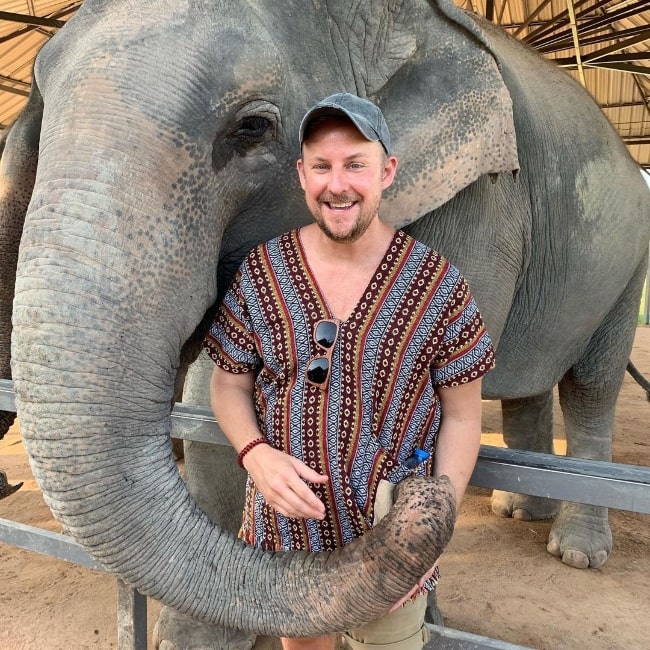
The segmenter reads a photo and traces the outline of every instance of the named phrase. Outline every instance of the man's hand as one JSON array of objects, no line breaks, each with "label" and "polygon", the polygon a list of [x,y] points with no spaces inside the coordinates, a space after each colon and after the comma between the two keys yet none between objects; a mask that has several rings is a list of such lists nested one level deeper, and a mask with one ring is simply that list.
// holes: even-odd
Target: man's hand
[{"label": "man's hand", "polygon": [[324,484],[329,480],[327,476],[318,473],[299,460],[266,444],[255,446],[244,456],[243,464],[267,503],[283,515],[292,518],[312,518],[322,520],[325,515],[325,507],[305,482]]},{"label": "man's hand", "polygon": [[[309,518],[324,519],[325,507],[305,482],[323,484],[329,480],[327,476],[319,474],[299,460],[266,444],[259,444],[246,453],[242,462],[266,501],[282,515],[294,518]],[[236,450],[241,450],[250,442],[261,437],[253,402],[254,373],[229,373],[216,366],[211,379],[211,403],[216,418],[226,436]]]}]

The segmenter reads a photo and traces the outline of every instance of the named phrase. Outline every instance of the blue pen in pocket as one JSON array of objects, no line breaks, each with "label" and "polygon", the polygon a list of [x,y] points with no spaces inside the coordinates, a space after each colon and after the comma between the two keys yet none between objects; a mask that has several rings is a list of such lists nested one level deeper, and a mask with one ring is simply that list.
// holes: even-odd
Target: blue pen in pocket
[{"label": "blue pen in pocket", "polygon": [[406,459],[403,464],[410,469],[415,469],[422,463],[429,459],[430,453],[420,448],[416,448],[413,452],[411,456]]}]

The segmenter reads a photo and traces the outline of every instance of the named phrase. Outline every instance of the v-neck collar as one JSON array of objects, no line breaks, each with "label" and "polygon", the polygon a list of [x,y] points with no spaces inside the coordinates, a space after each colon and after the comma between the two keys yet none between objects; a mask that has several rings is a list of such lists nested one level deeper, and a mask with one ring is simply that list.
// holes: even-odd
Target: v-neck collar
[{"label": "v-neck collar", "polygon": [[400,256],[399,254],[404,247],[409,236],[399,229],[395,231],[382,257],[363,292],[347,318],[341,319],[334,315],[320,287],[317,279],[309,264],[299,228],[294,231],[294,238],[296,251],[308,280],[307,284],[310,288],[314,298],[321,305],[324,317],[338,320],[342,325],[361,317],[371,308],[380,292],[377,291],[377,287],[382,286],[389,277],[393,268]]}]

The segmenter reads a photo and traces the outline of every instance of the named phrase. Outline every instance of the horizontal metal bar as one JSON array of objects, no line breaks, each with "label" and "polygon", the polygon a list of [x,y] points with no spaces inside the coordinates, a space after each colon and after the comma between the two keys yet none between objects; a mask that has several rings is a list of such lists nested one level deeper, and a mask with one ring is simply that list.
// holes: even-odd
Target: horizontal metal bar
[{"label": "horizontal metal bar", "polygon": [[[608,507],[650,514],[650,468],[630,465],[494,447],[482,445],[475,470],[470,481],[472,485],[558,499]],[[177,403],[172,414],[172,436],[221,444],[229,444],[208,408]]]},{"label": "horizontal metal bar", "polygon": [[491,638],[481,636],[442,626],[427,624],[431,634],[431,640],[425,645],[423,650],[532,650],[526,646],[517,645]]},{"label": "horizontal metal bar", "polygon": [[69,536],[30,526],[20,523],[0,518],[0,542],[51,557],[63,560],[94,569],[105,571],[103,567],[95,560],[76,542]]},{"label": "horizontal metal bar", "polygon": [[16,406],[13,388],[13,382],[5,379],[0,379],[0,410],[12,412],[16,412]]},{"label": "horizontal metal bar", "polygon": [[546,470],[550,469],[568,472],[585,476],[616,480],[617,479],[639,483],[650,487],[650,467],[627,464],[614,463],[605,461],[555,455],[516,449],[496,447],[489,445],[482,445],[479,452],[479,459],[483,462],[499,462],[538,470]]},{"label": "horizontal metal bar", "polygon": [[[475,486],[508,491],[650,514],[650,468],[646,467],[584,459],[482,445],[470,483]],[[209,408],[177,403],[172,411],[172,436],[189,440],[225,445],[229,444]],[[15,401],[13,397],[12,382],[0,379],[0,410],[15,410]]]},{"label": "horizontal metal bar", "polygon": [[195,441],[225,445],[231,445],[227,439],[217,423],[210,408],[197,406],[181,403],[177,403],[172,412],[172,437],[180,438]]},{"label": "horizontal metal bar", "polygon": [[[216,422],[211,409],[177,402],[172,413],[172,433],[173,437],[208,443],[226,445],[230,444]],[[13,389],[13,381],[0,379],[0,410],[16,412],[15,395]]]},{"label": "horizontal metal bar", "polygon": [[481,445],[478,460],[470,481],[474,486],[503,490],[537,496],[650,514],[650,468],[646,467],[515,450]]}]

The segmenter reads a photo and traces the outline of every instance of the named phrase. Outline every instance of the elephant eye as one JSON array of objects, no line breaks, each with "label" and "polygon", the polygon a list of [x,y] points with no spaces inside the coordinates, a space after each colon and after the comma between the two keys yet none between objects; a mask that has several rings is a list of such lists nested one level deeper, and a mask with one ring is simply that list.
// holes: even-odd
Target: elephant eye
[{"label": "elephant eye", "polygon": [[282,134],[279,108],[267,100],[253,100],[239,107],[235,114],[228,120],[229,125],[221,137],[217,134],[213,147],[213,161],[215,168],[219,168],[234,155],[245,157],[249,155],[253,155],[267,145],[280,138]]},{"label": "elephant eye", "polygon": [[265,140],[273,136],[273,125],[269,120],[261,116],[250,116],[242,119],[237,126],[234,133],[235,137],[243,139],[252,143],[255,141]]}]

